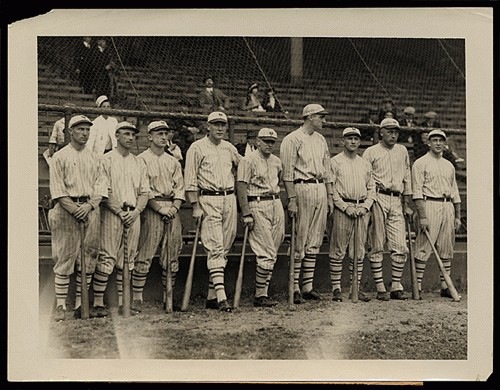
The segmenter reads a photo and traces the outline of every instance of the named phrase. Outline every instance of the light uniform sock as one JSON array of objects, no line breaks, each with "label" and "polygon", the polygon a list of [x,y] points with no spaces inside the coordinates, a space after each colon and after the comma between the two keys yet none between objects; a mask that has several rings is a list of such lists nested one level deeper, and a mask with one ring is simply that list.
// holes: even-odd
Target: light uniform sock
[{"label": "light uniform sock", "polygon": [[378,292],[385,292],[386,290],[384,283],[382,269],[382,262],[374,262],[370,261],[370,265],[372,272],[374,281]]},{"label": "light uniform sock", "polygon": [[218,302],[220,302],[227,299],[225,291],[224,282],[224,268],[220,267],[221,268],[216,268],[209,270],[209,274],[211,279],[212,280]]},{"label": "light uniform sock", "polygon": [[104,296],[108,281],[109,275],[105,273],[96,270],[94,274],[93,284],[94,300],[94,306],[104,306]]},{"label": "light uniform sock", "polygon": [[[451,276],[451,260],[449,259],[442,259],[442,262],[445,269],[446,274],[449,276]],[[444,277],[440,271],[440,273],[441,289],[445,289],[448,288],[448,287],[445,281]]]},{"label": "light uniform sock", "polygon": [[337,289],[341,290],[341,285],[342,265],[342,261],[341,259],[329,258],[329,270],[330,278],[332,286],[332,290],[333,292],[336,288]]},{"label": "light uniform sock", "polygon": [[396,262],[392,261],[391,264],[391,291],[403,290],[403,287],[400,282],[402,277],[403,272],[405,263],[403,262]]},{"label": "light uniform sock", "polygon": [[316,254],[306,254],[303,260],[303,269],[302,292],[310,292],[313,288],[313,281],[315,269],[316,259]]},{"label": "light uniform sock", "polygon": [[427,262],[419,259],[415,258],[415,265],[416,273],[418,288],[419,291],[422,291],[422,282]]},{"label": "light uniform sock", "polygon": [[217,298],[216,293],[214,288],[214,284],[211,279],[210,275],[209,274],[208,292],[207,296],[207,300],[212,300]]},{"label": "light uniform sock", "polygon": [[147,277],[147,273],[141,273],[137,272],[135,269],[132,272],[132,284],[133,296],[133,300],[136,300],[143,301],[143,291],[146,283]]},{"label": "light uniform sock", "polygon": [[256,285],[255,296],[255,297],[259,297],[266,296],[267,294],[268,279],[269,275],[269,270],[265,269],[257,265],[256,270],[255,287]]},{"label": "light uniform sock", "polygon": [[66,301],[69,289],[70,280],[70,276],[55,274],[55,282],[54,280],[55,288],[56,302],[56,306],[62,306],[66,310]]}]

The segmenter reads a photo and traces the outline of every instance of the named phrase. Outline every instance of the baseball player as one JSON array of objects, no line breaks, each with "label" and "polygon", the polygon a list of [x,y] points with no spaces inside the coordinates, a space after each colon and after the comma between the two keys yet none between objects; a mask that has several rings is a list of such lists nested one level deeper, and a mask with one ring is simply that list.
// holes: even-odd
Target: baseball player
[{"label": "baseball player", "polygon": [[[351,278],[353,266],[354,248],[357,260],[358,286],[361,280],[370,212],[375,196],[375,187],[371,165],[357,154],[361,141],[361,132],[358,128],[348,127],[343,130],[341,142],[344,150],[331,159],[331,165],[333,185],[333,200],[335,205],[332,228],[330,237],[329,260],[329,265],[333,294],[333,301],[342,302],[341,285],[342,263],[348,247],[350,262],[349,267]],[[364,293],[358,292],[358,299],[365,302],[371,300]]]},{"label": "baseball player", "polygon": [[[109,185],[108,197],[101,205],[101,226],[100,251],[93,282],[94,301],[93,314],[97,317],[105,317],[108,313],[104,305],[104,295],[110,275],[116,267],[116,277],[118,296],[119,313],[122,313],[123,297],[123,266],[134,269],[134,259],[138,243],[140,228],[140,214],[145,208],[148,200],[149,186],[145,165],[143,161],[130,152],[139,130],[132,124],[127,122],[120,122],[116,129],[117,147],[103,156],[103,164]],[[127,258],[128,264],[124,264],[125,248],[127,252]],[[127,236],[123,233],[127,228]],[[130,309],[134,312],[133,304]]]},{"label": "baseball player", "polygon": [[[297,216],[296,229],[294,287],[294,304],[304,303],[303,299],[310,300],[320,300],[321,296],[313,287],[313,280],[316,262],[316,257],[322,244],[326,228],[327,216],[333,214],[333,192],[330,171],[330,152],[324,136],[320,133],[326,120],[327,111],[320,104],[309,104],[304,107],[302,114],[304,122],[302,126],[285,136],[280,146],[280,155],[283,165],[283,180],[288,199],[288,209],[290,216]],[[302,270],[302,292],[299,286],[299,278]]]},{"label": "baseball player", "polygon": [[[413,197],[416,206],[418,217],[417,221],[419,228],[415,243],[415,264],[418,286],[420,291],[427,260],[432,252],[431,246],[423,230],[427,229],[430,237],[442,261],[447,274],[450,275],[452,258],[454,253],[455,233],[460,227],[461,201],[456,181],[455,170],[453,164],[443,157],[447,135],[441,130],[436,129],[429,132],[429,145],[430,149],[427,154],[416,160],[412,168],[412,175]],[[444,277],[440,273],[441,287],[441,297],[453,298],[445,282]]]},{"label": "baseball player", "polygon": [[271,307],[277,305],[277,301],[271,299],[268,295],[268,288],[274,266],[277,260],[278,250],[284,239],[284,211],[280,196],[280,183],[282,172],[282,165],[280,159],[271,153],[277,140],[277,134],[273,129],[263,128],[258,132],[256,144],[257,149],[242,158],[238,166],[237,175],[237,190],[238,200],[241,208],[243,225],[249,227],[249,233],[248,240],[251,247],[256,256],[256,270],[254,307]]},{"label": "baseball player", "polygon": [[185,170],[186,194],[193,207],[193,217],[197,223],[202,219],[200,237],[207,254],[207,266],[209,273],[209,286],[206,304],[206,308],[217,309],[226,312],[231,312],[232,308],[228,302],[225,290],[224,279],[225,268],[227,263],[227,255],[235,239],[237,226],[237,208],[236,197],[234,193],[235,177],[235,171],[242,156],[237,151],[234,145],[223,139],[226,133],[228,125],[227,117],[223,112],[215,111],[207,115],[208,135],[192,143],[187,152]]},{"label": "baseball player", "polygon": [[75,262],[77,266],[75,312],[74,317],[81,318],[81,280],[80,257],[82,243],[80,239],[80,224],[85,223],[84,247],[86,258],[86,264],[87,286],[90,286],[91,278],[96,265],[99,246],[100,214],[99,205],[102,199],[108,197],[108,185],[99,156],[89,150],[86,146],[92,122],[86,116],[78,115],[71,118],[68,124],[69,128],[70,142],[54,154],[50,171],[50,191],[52,200],[56,202],[54,207],[49,210],[48,217],[51,233],[52,252],[54,263],[56,305],[55,320],[60,321],[66,318],[66,306],[70,277],[75,271]]},{"label": "baseball player", "polygon": [[[52,157],[55,152],[65,144],[65,137],[64,133],[65,127],[65,120],[64,116],[59,119],[54,123],[53,128],[51,135],[49,139],[49,144],[47,157]],[[64,106],[75,107],[76,105],[69,102],[64,104]]]},{"label": "baseball player", "polygon": [[[412,211],[409,205],[411,197],[411,185],[410,162],[408,152],[405,146],[397,143],[400,127],[398,121],[392,118],[385,118],[380,124],[380,140],[378,144],[368,147],[363,154],[363,158],[371,164],[376,188],[376,198],[371,210],[372,217],[369,235],[370,248],[369,258],[372,271],[377,290],[377,299],[384,301],[391,299],[402,300],[408,299],[400,282],[407,257],[408,249],[406,244],[405,215],[411,217]],[[390,253],[391,261],[391,291],[389,297],[384,284],[382,267],[383,253],[386,245]]]},{"label": "baseball player", "polygon": [[[95,118],[92,125],[89,138],[87,145],[93,151],[101,155],[115,148],[117,144],[115,133],[118,122],[116,118],[103,114]],[[97,98],[96,102],[97,108],[111,108],[110,102],[107,96],[102,95]]]},{"label": "baseball player", "polygon": [[[176,158],[165,152],[168,136],[170,130],[168,125],[164,120],[149,122],[148,129],[148,138],[150,146],[137,157],[145,163],[150,188],[148,205],[142,214],[141,227],[138,250],[132,274],[133,304],[134,308],[140,310],[143,302],[143,291],[151,265],[165,234],[168,234],[168,254],[171,265],[172,288],[175,288],[175,281],[179,266],[178,259],[182,249],[182,229],[179,210],[185,199],[184,182],[181,165]],[[166,304],[166,287],[167,265],[166,260],[162,255],[160,265],[162,269],[161,281],[163,288],[163,303]]]}]

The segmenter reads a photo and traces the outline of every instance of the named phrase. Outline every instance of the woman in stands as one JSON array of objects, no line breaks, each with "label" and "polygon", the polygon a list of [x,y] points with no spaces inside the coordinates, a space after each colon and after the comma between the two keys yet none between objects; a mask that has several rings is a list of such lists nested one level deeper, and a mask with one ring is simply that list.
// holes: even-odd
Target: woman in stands
[{"label": "woman in stands", "polygon": [[248,93],[242,104],[242,109],[246,111],[252,111],[263,112],[267,111],[262,107],[261,100],[259,93],[259,87],[257,83],[253,83],[248,89]]}]

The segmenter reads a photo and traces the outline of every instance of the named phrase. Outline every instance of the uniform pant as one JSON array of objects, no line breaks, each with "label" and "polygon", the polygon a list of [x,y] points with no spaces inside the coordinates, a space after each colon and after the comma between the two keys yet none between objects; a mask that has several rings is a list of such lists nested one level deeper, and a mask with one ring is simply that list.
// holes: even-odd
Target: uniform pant
[{"label": "uniform pant", "polygon": [[382,262],[383,258],[383,254],[386,244],[391,257],[392,261],[396,263],[405,263],[408,251],[406,243],[406,235],[405,222],[402,205],[400,197],[386,195],[378,193],[377,198],[371,209],[371,225],[369,233],[370,252],[369,257],[371,262]]},{"label": "uniform pant", "polygon": [[[121,218],[105,206],[101,207],[101,245],[99,257],[96,268],[100,272],[109,275],[112,273],[115,266],[121,270],[123,269],[125,244],[124,241],[124,226]],[[129,269],[134,270],[134,259],[136,255],[141,223],[139,216],[128,229],[127,248]]]},{"label": "uniform pant", "polygon": [[248,240],[253,252],[255,253],[257,265],[266,270],[273,270],[277,259],[278,250],[284,239],[285,230],[284,225],[284,212],[282,203],[280,199],[273,199],[275,200],[255,201],[249,202],[249,207],[254,219],[254,224],[253,229],[249,231],[249,235]]},{"label": "uniform pant", "polygon": [[[147,206],[141,214],[141,225],[137,255],[135,261],[134,265],[136,272],[143,274],[148,274],[153,259],[156,254],[164,236],[166,227],[161,215]],[[171,226],[168,238],[168,251],[172,272],[178,272],[179,265],[178,260],[183,245],[182,240],[182,228],[179,214],[177,213],[174,219],[169,222]],[[164,207],[170,207],[173,201],[162,200],[158,201]],[[166,270],[166,257],[162,256],[160,264],[162,269]]]},{"label": "uniform pant", "polygon": [[318,254],[323,241],[326,227],[327,215],[327,199],[326,188],[324,184],[311,184],[304,183],[300,184],[295,184],[295,189],[298,209],[296,227],[295,260],[303,259],[306,254]]},{"label": "uniform pant", "polygon": [[201,225],[200,238],[204,247],[207,252],[207,266],[208,270],[225,267],[227,263],[227,256],[232,246],[236,236],[237,222],[237,211],[236,196],[233,194],[225,196],[206,196],[201,195],[199,198],[199,203],[204,213],[204,218]]},{"label": "uniform pant", "polygon": [[[454,205],[450,202],[425,201],[425,207],[426,215],[428,222],[428,229],[429,235],[439,255],[443,259],[452,259],[454,252],[455,237],[454,218]],[[415,258],[423,261],[427,261],[429,257],[433,252],[426,235],[417,228],[418,234],[415,241]]]},{"label": "uniform pant", "polygon": [[348,257],[353,260],[354,256],[354,248],[356,248],[356,256],[359,261],[363,261],[366,252],[365,248],[367,236],[367,230],[370,217],[370,213],[368,212],[363,216],[357,218],[356,242],[354,242],[354,235],[355,219],[348,216],[343,212],[337,208],[335,208],[333,216],[333,223],[330,238],[329,258],[332,258],[341,260],[345,257],[347,250],[349,250]]},{"label": "uniform pant", "polygon": [[[56,275],[68,276],[74,273],[76,263],[79,271],[80,269],[80,254],[81,250],[80,229],[80,222],[61,207],[57,202],[54,208],[50,209],[48,215],[48,220],[51,231],[51,237],[52,257],[54,261],[54,265],[53,270]],[[100,218],[100,209],[97,208],[88,214],[88,219],[85,225],[84,249],[86,264],[85,272],[88,274],[93,274],[95,269],[99,252]]]}]

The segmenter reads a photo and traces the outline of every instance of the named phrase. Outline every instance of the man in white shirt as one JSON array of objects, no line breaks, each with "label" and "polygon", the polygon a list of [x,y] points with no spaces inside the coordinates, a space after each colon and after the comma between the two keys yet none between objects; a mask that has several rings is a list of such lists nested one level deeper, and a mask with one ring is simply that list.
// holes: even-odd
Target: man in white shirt
[{"label": "man in white shirt", "polygon": [[[115,132],[118,122],[116,118],[103,114],[93,120],[93,124],[90,130],[89,138],[86,146],[96,153],[102,155],[106,152],[115,148],[117,144]],[[96,102],[97,108],[111,108],[110,102],[107,96],[102,95],[97,98]]]}]

